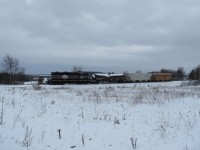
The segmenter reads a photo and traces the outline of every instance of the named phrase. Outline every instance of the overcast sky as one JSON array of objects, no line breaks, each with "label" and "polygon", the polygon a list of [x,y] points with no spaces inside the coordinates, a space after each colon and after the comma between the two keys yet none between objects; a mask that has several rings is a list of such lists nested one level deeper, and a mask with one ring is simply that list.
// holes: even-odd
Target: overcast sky
[{"label": "overcast sky", "polygon": [[164,68],[171,69],[176,69],[183,66],[185,70],[187,72],[200,64],[200,0],[0,0],[0,59],[2,60],[5,55],[8,54],[19,59],[22,66],[26,68],[26,73],[49,73],[52,71],[71,71],[72,66],[81,66],[83,70],[113,72],[120,73],[125,71],[132,72],[139,70],[143,72],[154,71]]}]

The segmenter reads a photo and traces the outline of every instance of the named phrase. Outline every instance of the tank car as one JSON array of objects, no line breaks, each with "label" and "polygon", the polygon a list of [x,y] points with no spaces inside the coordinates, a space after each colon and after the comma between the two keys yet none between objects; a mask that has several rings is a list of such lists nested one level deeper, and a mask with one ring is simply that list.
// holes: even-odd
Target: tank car
[{"label": "tank car", "polygon": [[126,76],[126,81],[129,82],[147,82],[151,81],[151,78],[152,74],[150,73],[124,73],[125,78]]}]

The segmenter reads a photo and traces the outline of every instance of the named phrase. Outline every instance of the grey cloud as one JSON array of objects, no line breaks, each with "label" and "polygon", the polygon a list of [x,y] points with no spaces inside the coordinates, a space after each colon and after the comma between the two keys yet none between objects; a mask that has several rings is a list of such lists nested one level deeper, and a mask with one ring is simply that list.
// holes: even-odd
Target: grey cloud
[{"label": "grey cloud", "polygon": [[[198,59],[200,44],[199,45],[200,33],[199,27],[200,21],[199,17],[200,13],[200,2],[196,0],[176,0],[161,1],[155,0],[151,1],[145,0],[100,0],[57,0],[0,0],[0,47],[1,57],[8,53],[17,57],[29,68],[31,65],[41,71],[40,66],[44,66],[49,69],[41,69],[48,72],[52,66],[52,71],[65,65],[67,69],[74,65],[82,65],[89,69],[96,70],[96,68],[114,71],[118,72],[123,70],[128,70],[132,71],[140,69],[146,71],[150,71],[154,69],[158,69],[166,66],[175,70],[179,66],[185,66],[187,70],[198,65]],[[26,70],[32,73],[31,69]]]}]

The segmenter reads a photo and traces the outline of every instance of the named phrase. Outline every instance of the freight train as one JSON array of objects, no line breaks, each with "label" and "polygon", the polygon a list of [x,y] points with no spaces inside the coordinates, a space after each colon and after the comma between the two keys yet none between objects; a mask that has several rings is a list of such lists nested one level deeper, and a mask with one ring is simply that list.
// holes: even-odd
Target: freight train
[{"label": "freight train", "polygon": [[72,83],[79,84],[87,84],[91,83],[91,84],[110,83],[125,83],[144,82],[150,82],[167,81],[171,81],[172,79],[172,74],[170,73],[133,73],[115,74],[97,73],[79,72],[51,72],[51,77],[48,82],[50,84],[68,84]]}]

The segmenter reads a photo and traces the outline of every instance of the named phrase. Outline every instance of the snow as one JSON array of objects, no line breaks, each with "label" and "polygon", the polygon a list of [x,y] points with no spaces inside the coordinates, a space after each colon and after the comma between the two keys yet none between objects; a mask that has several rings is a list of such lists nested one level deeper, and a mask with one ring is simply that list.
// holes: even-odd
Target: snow
[{"label": "snow", "polygon": [[123,74],[109,74],[103,73],[105,74],[101,73],[96,73],[91,76],[95,77],[95,75],[107,77],[111,77],[118,76],[123,76]]},{"label": "snow", "polygon": [[109,76],[109,74],[98,73],[96,73],[92,75],[95,79],[96,74],[98,76],[110,77]]},{"label": "snow", "polygon": [[[0,126],[0,150],[55,150],[65,150],[69,149],[82,150],[133,150],[134,148],[138,150],[167,150],[171,149],[178,150],[200,150],[199,140],[200,136],[200,86],[180,86],[181,82],[159,82],[157,83],[144,83],[116,84],[60,85],[43,85],[39,88],[36,88],[37,85],[25,84],[27,85],[0,85],[0,114],[3,112],[2,123]],[[61,129],[61,138],[59,138],[58,130]],[[133,148],[130,138],[136,144]]]},{"label": "snow", "polygon": [[123,76],[123,74],[109,74],[110,77],[117,76]]}]

